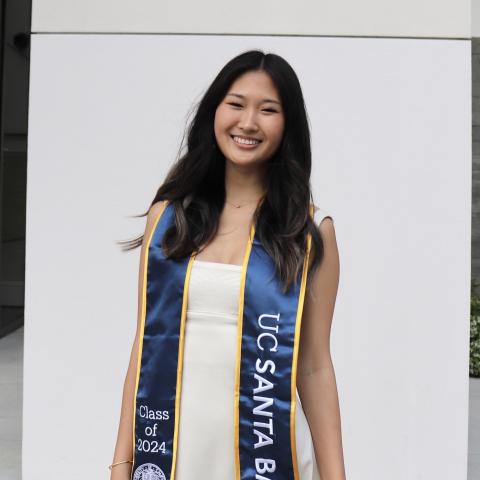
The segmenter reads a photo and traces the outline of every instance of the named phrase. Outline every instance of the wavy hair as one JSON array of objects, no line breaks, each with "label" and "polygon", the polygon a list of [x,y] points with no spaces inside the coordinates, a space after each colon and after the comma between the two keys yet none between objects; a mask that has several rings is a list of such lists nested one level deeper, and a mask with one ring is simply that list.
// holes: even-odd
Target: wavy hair
[{"label": "wavy hair", "polygon": [[[259,240],[274,262],[285,292],[297,279],[302,269],[308,232],[312,240],[308,276],[312,275],[321,262],[324,250],[321,235],[310,213],[310,207],[313,202],[310,180],[311,170],[311,153],[309,123],[300,83],[293,69],[287,61],[278,55],[257,50],[251,50],[240,54],[228,62],[220,71],[196,106],[195,113],[187,128],[187,149],[183,156],[179,154],[153,199],[148,210],[139,217],[146,216],[154,203],[167,199],[174,207],[175,224],[166,232],[162,242],[162,247],[169,258],[181,258],[206,245],[215,237],[218,228],[220,215],[225,203],[225,159],[217,144],[214,129],[215,112],[235,80],[244,73],[252,71],[262,71],[268,74],[276,87],[280,98],[285,119],[283,137],[277,150],[267,162],[266,193],[254,213],[253,219]],[[124,251],[141,246],[144,234],[134,239],[120,242]],[[179,153],[183,149],[183,141]]]}]

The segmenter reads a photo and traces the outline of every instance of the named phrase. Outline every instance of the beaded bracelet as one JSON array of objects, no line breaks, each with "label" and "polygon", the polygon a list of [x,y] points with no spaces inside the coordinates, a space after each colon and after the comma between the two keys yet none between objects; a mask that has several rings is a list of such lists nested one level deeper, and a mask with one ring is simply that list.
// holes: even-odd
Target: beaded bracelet
[{"label": "beaded bracelet", "polygon": [[112,468],[113,467],[120,464],[127,463],[133,463],[133,461],[131,460],[123,460],[125,461],[121,461],[114,463],[113,463],[107,467],[111,470]]}]

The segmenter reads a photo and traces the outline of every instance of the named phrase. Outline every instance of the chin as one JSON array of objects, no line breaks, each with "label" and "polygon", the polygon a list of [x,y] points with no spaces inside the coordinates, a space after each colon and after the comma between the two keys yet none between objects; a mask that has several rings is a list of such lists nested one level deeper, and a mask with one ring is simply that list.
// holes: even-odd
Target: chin
[{"label": "chin", "polygon": [[266,163],[267,160],[255,158],[249,159],[245,159],[234,157],[226,157],[226,160],[232,164],[239,167],[257,167],[261,165]]}]

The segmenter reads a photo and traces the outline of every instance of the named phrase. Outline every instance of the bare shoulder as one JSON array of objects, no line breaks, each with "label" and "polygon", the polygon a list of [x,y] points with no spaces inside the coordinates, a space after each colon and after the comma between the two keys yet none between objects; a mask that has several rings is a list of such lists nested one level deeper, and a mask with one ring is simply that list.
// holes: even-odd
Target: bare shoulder
[{"label": "bare shoulder", "polygon": [[148,211],[146,227],[145,232],[144,239],[146,239],[155,225],[156,221],[161,215],[165,209],[167,204],[167,200],[162,200],[152,204]]},{"label": "bare shoulder", "polygon": [[327,216],[323,218],[318,226],[318,228],[325,243],[331,245],[336,244],[335,226],[332,217]]},{"label": "bare shoulder", "polygon": [[163,212],[166,207],[167,203],[167,200],[161,200],[152,204],[149,210],[148,217],[151,217],[156,218]]}]

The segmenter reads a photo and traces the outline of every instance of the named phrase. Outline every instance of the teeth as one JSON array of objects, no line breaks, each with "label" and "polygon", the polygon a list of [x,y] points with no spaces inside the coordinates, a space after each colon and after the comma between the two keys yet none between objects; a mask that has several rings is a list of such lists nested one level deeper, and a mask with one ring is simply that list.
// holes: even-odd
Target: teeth
[{"label": "teeth", "polygon": [[235,142],[245,144],[256,144],[261,143],[257,140],[253,140],[245,139],[235,136],[233,137]]}]

